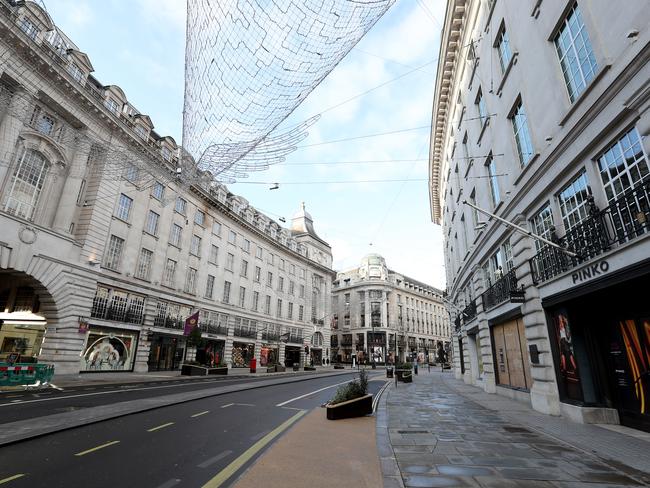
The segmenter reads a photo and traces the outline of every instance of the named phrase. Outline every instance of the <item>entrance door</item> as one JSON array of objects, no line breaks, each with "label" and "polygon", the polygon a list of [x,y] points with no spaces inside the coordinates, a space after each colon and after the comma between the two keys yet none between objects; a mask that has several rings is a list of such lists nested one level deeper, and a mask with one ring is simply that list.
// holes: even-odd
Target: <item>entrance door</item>
[{"label": "entrance door", "polygon": [[530,365],[523,321],[519,318],[502,324],[495,325],[492,329],[494,351],[497,369],[497,383],[503,385],[517,388],[530,389],[532,383],[530,371]]},{"label": "entrance door", "polygon": [[632,427],[650,431],[650,317],[639,320],[630,319],[619,321],[612,335],[609,351],[610,369],[614,388],[617,394],[617,407],[622,424]]}]

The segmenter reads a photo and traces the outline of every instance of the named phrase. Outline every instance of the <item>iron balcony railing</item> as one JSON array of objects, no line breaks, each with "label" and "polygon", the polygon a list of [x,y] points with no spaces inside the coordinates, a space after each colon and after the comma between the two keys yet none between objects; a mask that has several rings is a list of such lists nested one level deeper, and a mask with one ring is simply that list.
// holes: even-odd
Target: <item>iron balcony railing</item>
[{"label": "iron balcony railing", "polygon": [[544,246],[534,257],[529,260],[534,284],[539,284],[565,272],[609,250],[613,247],[630,241],[648,232],[650,228],[650,178],[647,178],[635,187],[627,191],[603,210],[598,209],[590,196],[588,216],[579,224],[571,229],[562,238],[554,237],[554,241],[568,250],[578,255],[573,257],[554,247]]},{"label": "iron balcony railing", "polygon": [[205,323],[199,322],[199,326],[201,330],[208,333],[213,334],[227,335],[227,326],[219,325],[211,323]]},{"label": "iron balcony railing", "polygon": [[462,312],[463,320],[466,322],[468,322],[475,318],[477,314],[477,307],[476,302],[475,300],[471,300],[468,305],[464,308]]},{"label": "iron balcony railing", "polygon": [[270,332],[264,331],[262,334],[262,340],[267,341],[278,341],[281,335],[277,332]]},{"label": "iron balcony railing", "polygon": [[288,340],[289,343],[300,344],[302,344],[303,340],[303,336],[300,334],[290,334]]},{"label": "iron balcony railing", "polygon": [[154,326],[157,327],[176,329],[183,329],[184,327],[185,320],[177,317],[169,316],[156,316],[154,319]]},{"label": "iron balcony railing", "polygon": [[513,291],[517,291],[517,280],[515,270],[513,269],[505,274],[491,286],[482,294],[483,309],[486,310],[492,308],[505,301],[509,300]]},{"label": "iron balcony railing", "polygon": [[256,338],[257,333],[255,329],[250,327],[244,326],[235,326],[234,329],[234,336],[246,338]]}]

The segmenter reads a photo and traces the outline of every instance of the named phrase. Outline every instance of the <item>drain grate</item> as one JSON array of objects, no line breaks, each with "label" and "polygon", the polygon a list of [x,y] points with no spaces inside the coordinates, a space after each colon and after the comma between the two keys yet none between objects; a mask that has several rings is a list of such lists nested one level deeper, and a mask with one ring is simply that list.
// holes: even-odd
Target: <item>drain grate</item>
[{"label": "drain grate", "polygon": [[398,433],[401,434],[427,434],[430,432],[427,430],[399,430]]},{"label": "drain grate", "polygon": [[508,432],[513,433],[530,433],[531,431],[527,429],[522,427],[510,426],[503,426],[503,429]]}]

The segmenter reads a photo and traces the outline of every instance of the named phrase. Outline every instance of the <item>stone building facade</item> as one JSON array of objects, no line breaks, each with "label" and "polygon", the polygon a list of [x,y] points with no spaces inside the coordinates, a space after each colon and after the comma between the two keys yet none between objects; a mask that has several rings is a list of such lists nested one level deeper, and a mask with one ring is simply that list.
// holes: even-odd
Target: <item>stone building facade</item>
[{"label": "stone building facade", "polygon": [[331,337],[332,361],[350,363],[355,356],[357,361],[368,360],[383,364],[418,359],[422,362],[435,361],[438,348],[449,351],[451,332],[449,318],[442,301],[442,291],[405,276],[388,268],[383,257],[375,253],[364,257],[358,268],[338,273],[333,283],[332,298]]},{"label": "stone building facade", "polygon": [[[430,155],[430,201],[433,221],[443,226],[450,309],[455,317],[454,347],[456,375],[487,390],[528,401],[538,411],[586,422],[618,422],[649,430],[647,402],[650,390],[647,373],[650,356],[650,309],[642,291],[650,285],[649,197],[650,67],[650,13],[645,2],[569,1],[450,0],[447,5],[435,89]],[[463,202],[474,205],[523,228],[521,232]],[[545,238],[550,244],[525,233]]]},{"label": "stone building facade", "polygon": [[[0,261],[0,362],[11,352],[55,364],[57,373],[177,369],[183,360],[224,363],[231,367],[247,367],[252,357],[260,364],[321,361],[328,356],[330,335],[321,318],[330,314],[330,295],[333,276],[331,248],[314,233],[312,218],[302,207],[293,218],[291,229],[284,228],[198,169],[172,138],[156,134],[151,119],[137,110],[118,86],[105,86],[92,76],[91,60],[55,26],[48,14],[34,2],[1,2],[0,7]],[[185,320],[198,311],[202,342],[190,345],[184,333]]]}]

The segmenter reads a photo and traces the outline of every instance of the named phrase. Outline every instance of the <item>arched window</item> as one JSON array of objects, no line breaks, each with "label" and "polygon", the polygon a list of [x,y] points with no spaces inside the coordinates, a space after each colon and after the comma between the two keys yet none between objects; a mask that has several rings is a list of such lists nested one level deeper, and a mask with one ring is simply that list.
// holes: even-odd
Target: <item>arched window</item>
[{"label": "arched window", "polygon": [[323,343],[323,334],[319,332],[315,332],[312,337],[312,347],[322,347]]},{"label": "arched window", "polygon": [[39,152],[32,150],[24,150],[19,163],[16,168],[11,181],[7,198],[5,204],[5,211],[28,220],[32,220],[43,188],[46,175],[50,165],[46,158]]}]

